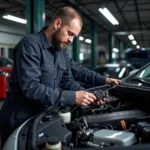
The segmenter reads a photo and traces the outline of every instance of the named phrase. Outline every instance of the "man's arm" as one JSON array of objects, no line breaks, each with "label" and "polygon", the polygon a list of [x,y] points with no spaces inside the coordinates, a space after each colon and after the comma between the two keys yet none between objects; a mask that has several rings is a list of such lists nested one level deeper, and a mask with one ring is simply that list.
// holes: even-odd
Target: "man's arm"
[{"label": "man's arm", "polygon": [[102,76],[99,74],[84,67],[80,64],[76,62],[72,59],[70,57],[70,64],[72,73],[75,79],[76,80],[80,81],[84,83],[98,85],[104,85],[105,83],[106,78],[103,76]]},{"label": "man's arm", "polygon": [[71,105],[74,103],[75,99],[75,91],[63,91],[59,88],[54,89],[43,84],[42,84],[40,79],[41,77],[40,58],[40,52],[38,47],[39,46],[35,47],[36,44],[32,44],[36,41],[32,40],[22,40],[18,47],[19,51],[16,54],[16,64],[17,72],[21,89],[23,94],[28,98],[33,100],[37,103],[40,103],[41,105],[48,106],[52,105],[53,106],[62,106]]},{"label": "man's arm", "polygon": [[80,86],[80,84],[76,82],[72,74],[70,63],[70,59],[67,53],[66,51],[67,68],[67,71],[66,69],[61,80],[60,87],[61,85],[61,88],[68,90],[74,90],[75,91],[82,90],[86,91],[86,89]]}]

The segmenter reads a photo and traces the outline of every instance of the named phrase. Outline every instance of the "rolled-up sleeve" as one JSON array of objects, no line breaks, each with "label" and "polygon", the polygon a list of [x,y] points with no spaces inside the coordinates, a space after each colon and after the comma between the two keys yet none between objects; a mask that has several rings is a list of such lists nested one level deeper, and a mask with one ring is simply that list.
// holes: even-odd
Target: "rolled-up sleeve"
[{"label": "rolled-up sleeve", "polygon": [[16,57],[16,63],[17,73],[19,81],[20,86],[23,94],[28,98],[35,101],[36,103],[40,103],[41,105],[48,106],[52,105],[53,106],[64,106],[71,105],[74,103],[75,99],[75,91],[62,91],[62,89],[60,88],[53,89],[52,87],[49,87],[43,84],[42,85],[41,78],[40,54],[40,50],[37,43],[33,43],[36,41],[32,40],[22,40],[20,44],[18,45],[18,49]]}]

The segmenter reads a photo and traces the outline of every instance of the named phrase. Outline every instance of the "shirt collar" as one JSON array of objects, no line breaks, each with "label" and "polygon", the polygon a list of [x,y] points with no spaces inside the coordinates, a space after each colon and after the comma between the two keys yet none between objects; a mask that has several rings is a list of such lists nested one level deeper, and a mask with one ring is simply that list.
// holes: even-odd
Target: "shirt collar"
[{"label": "shirt collar", "polygon": [[52,45],[51,46],[50,42],[47,37],[44,30],[46,27],[45,27],[44,28],[43,27],[39,33],[42,41],[42,42],[44,49],[49,49]]}]

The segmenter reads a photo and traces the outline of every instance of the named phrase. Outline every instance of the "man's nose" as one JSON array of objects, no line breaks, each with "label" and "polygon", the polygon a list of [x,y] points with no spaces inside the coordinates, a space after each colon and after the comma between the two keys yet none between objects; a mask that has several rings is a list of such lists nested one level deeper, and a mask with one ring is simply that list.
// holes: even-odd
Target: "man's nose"
[{"label": "man's nose", "polygon": [[68,43],[72,43],[73,41],[73,37],[69,37],[68,39]]}]

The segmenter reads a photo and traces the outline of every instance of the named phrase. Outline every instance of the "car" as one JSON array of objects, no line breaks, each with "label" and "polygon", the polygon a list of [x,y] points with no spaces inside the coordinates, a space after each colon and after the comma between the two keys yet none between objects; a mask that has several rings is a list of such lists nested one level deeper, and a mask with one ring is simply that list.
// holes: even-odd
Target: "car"
[{"label": "car", "polygon": [[[5,57],[0,57],[0,72],[1,76],[4,76],[6,77],[6,81],[4,77],[1,78],[0,81],[0,90],[1,88],[0,94],[0,98],[1,100],[5,99],[6,95],[6,93],[8,90],[9,82],[12,70],[13,62],[14,61],[10,59]],[[4,83],[5,82],[7,83]]]},{"label": "car", "polygon": [[0,57],[0,71],[7,72],[7,73],[11,73],[12,71],[13,60],[10,59],[5,57]]},{"label": "car", "polygon": [[143,66],[149,62],[150,62],[150,50],[146,48],[137,48],[139,49],[135,48],[129,48],[125,50],[125,60],[129,62],[137,69],[138,69]]},{"label": "car", "polygon": [[[136,69],[129,63],[123,60],[124,61],[120,61],[120,63],[110,63],[98,65],[93,71],[95,71],[95,72],[100,74],[101,75],[106,77],[107,78],[111,78],[122,79],[129,75],[130,72]],[[86,84],[88,83],[83,83],[79,81],[77,81],[82,87],[87,88],[91,88],[95,86],[96,85]]]},{"label": "car", "polygon": [[134,70],[135,68],[129,63],[106,63],[108,64],[104,64],[100,65],[94,69],[94,71],[106,77],[113,78],[122,79],[128,75],[130,71]]},{"label": "car", "polygon": [[[150,115],[150,101],[150,63],[123,79],[119,85],[105,85],[88,89],[91,92],[97,91],[98,93],[102,93],[101,96],[107,93],[109,95],[106,102],[102,105],[98,105],[80,106],[76,105],[72,107],[50,107],[46,110],[36,116],[29,119],[16,129],[10,136],[4,145],[3,150],[40,150],[44,149],[47,142],[50,137],[57,137],[62,144],[63,150],[67,150],[71,149],[76,150],[80,150],[84,148],[91,150],[96,150],[100,149],[109,150],[148,150],[150,147]],[[71,121],[66,122],[62,117],[68,112],[71,114]],[[60,114],[64,113],[64,115],[60,115]]]}]

